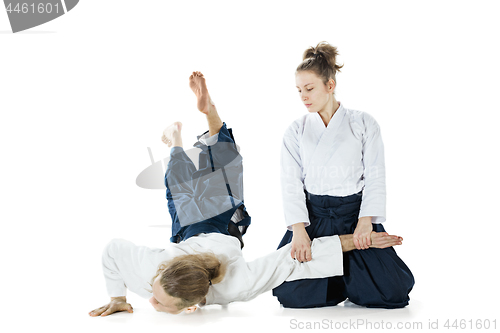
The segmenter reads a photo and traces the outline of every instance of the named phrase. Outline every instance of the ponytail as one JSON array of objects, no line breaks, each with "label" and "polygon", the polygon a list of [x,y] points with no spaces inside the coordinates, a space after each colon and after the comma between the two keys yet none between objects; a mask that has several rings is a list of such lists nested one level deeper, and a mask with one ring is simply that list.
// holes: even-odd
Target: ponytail
[{"label": "ponytail", "polygon": [[178,256],[169,261],[160,264],[156,275],[152,280],[151,285],[158,275],[160,275],[160,283],[165,292],[171,296],[181,299],[181,303],[177,304],[178,309],[182,309],[199,303],[204,299],[208,292],[210,285],[217,284],[223,280],[226,270],[226,264],[220,260],[212,253],[200,253]]}]

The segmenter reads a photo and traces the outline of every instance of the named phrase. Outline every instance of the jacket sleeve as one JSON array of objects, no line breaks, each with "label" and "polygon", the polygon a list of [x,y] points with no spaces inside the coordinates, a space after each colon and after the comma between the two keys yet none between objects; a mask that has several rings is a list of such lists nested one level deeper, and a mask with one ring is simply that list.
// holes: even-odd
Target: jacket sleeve
[{"label": "jacket sleeve", "polygon": [[306,227],[310,225],[304,190],[304,182],[302,170],[302,163],[300,155],[299,137],[298,128],[298,123],[293,123],[286,131],[284,135],[281,151],[281,182],[282,196],[285,218],[285,223],[289,231],[292,230],[292,225],[297,223],[304,222]]},{"label": "jacket sleeve", "polygon": [[[236,301],[248,301],[267,291],[271,290],[286,281],[292,281],[301,279],[320,278],[341,275],[343,274],[343,255],[340,240],[338,236],[328,236],[313,239],[311,246],[312,256],[312,261],[302,263],[290,257],[291,244],[288,244],[268,255],[247,263],[241,256],[237,261],[233,262],[228,273],[228,281],[226,281],[225,303]],[[214,299],[210,301],[217,303]]]},{"label": "jacket sleeve", "polygon": [[102,263],[104,276],[108,295],[112,297],[126,296],[127,289],[145,298],[151,297],[151,293],[147,290],[151,288],[149,283],[154,275],[160,262],[158,254],[164,251],[163,249],[153,249],[143,246],[138,246],[129,241],[121,239],[114,239],[107,244],[103,251],[102,256]]},{"label": "jacket sleeve", "polygon": [[364,188],[359,217],[372,216],[372,223],[381,223],[386,221],[386,190],[385,173],[384,146],[382,140],[380,128],[378,124],[373,117],[363,112],[363,121],[364,127],[363,138],[362,155],[364,171],[363,173],[364,181]]}]

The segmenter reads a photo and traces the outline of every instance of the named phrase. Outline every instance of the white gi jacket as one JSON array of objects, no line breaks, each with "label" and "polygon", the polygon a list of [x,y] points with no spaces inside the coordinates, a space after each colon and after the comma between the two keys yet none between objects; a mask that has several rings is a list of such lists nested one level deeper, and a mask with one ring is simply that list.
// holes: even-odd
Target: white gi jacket
[{"label": "white gi jacket", "polygon": [[180,255],[211,251],[219,257],[225,256],[227,260],[227,270],[223,281],[210,287],[206,299],[206,304],[225,304],[235,301],[247,301],[254,298],[260,294],[276,287],[285,281],[309,278],[321,278],[343,274],[343,258],[340,240],[338,236],[330,236],[313,239],[312,246],[313,259],[308,262],[300,263],[290,257],[290,244],[266,256],[247,263],[242,256],[239,242],[235,237],[216,233],[194,236],[178,244],[171,243],[164,249],[136,246],[131,242],[121,239],[115,239],[109,242],[102,254],[102,264],[109,297],[126,296],[126,288],[146,299],[152,296],[150,283],[152,278],[156,274],[159,264]]},{"label": "white gi jacket", "polygon": [[364,112],[346,109],[341,103],[326,128],[318,112],[306,114],[292,123],[285,132],[282,146],[281,159],[281,183],[286,225],[288,229],[292,231],[292,225],[304,221],[306,226],[310,225],[304,190],[316,195],[345,196],[351,195],[363,190],[363,194],[359,217],[372,216],[372,223],[380,223],[386,221],[386,198],[385,175],[384,148],[378,124],[373,117]]}]

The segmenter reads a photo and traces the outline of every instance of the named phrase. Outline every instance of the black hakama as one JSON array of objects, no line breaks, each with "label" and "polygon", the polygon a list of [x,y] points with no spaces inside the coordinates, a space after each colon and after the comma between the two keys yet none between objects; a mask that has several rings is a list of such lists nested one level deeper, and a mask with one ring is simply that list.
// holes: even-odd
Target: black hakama
[{"label": "black hakama", "polygon": [[[309,279],[286,282],[274,289],[273,293],[284,307],[295,308],[305,308],[329,306],[335,305],[349,298],[351,302],[362,306],[378,308],[400,308],[408,305],[409,294],[414,284],[414,278],[410,270],[397,255],[393,247],[382,249],[371,248],[364,250],[355,250],[344,253],[344,275],[340,276],[318,279]],[[306,192],[306,202],[309,214],[310,224],[306,229],[311,240],[316,237],[349,234],[354,233],[358,220],[362,197],[362,192],[344,197],[339,197],[324,195],[314,195]],[[288,230],[277,248],[279,248],[291,242],[293,233]],[[373,224],[373,231],[384,232],[383,224]],[[311,259],[314,260],[314,252]]]},{"label": "black hakama", "polygon": [[[243,175],[242,158],[237,149],[231,129],[227,129],[225,122],[219,131],[217,143],[211,146],[206,146],[198,141],[194,146],[202,150],[199,154],[199,166],[198,171],[192,161],[181,147],[173,147],[165,176],[166,194],[169,212],[172,220],[172,233],[171,242],[178,243],[200,233],[219,233],[236,236],[244,247],[241,237],[246,231],[251,222],[251,218],[247,212],[243,202],[242,187]],[[181,203],[195,200],[200,203],[215,196],[225,196],[233,203],[231,208],[223,212],[218,213],[206,212],[201,212],[200,215],[209,215],[205,219],[180,223],[177,207],[182,207]],[[176,186],[175,200],[171,190],[171,186]],[[222,183],[220,178],[215,177],[217,171],[219,175],[223,173]]]}]

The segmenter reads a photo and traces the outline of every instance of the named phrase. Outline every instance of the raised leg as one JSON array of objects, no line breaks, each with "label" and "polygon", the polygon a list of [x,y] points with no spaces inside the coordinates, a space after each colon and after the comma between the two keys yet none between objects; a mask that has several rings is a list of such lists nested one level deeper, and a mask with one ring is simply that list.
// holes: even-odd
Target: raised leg
[{"label": "raised leg", "polygon": [[196,168],[189,157],[185,153],[182,147],[182,138],[181,133],[182,127],[182,123],[178,122],[175,122],[163,131],[162,141],[170,147],[172,147],[170,156],[170,160],[167,167],[166,178],[166,187],[170,186],[186,182],[190,183],[193,173],[196,172]]},{"label": "raised leg", "polygon": [[165,129],[162,141],[172,148],[169,166],[174,162],[183,168],[168,168],[166,180],[169,209],[172,219],[172,241],[176,242],[190,236],[193,233],[207,232],[207,227],[238,237],[241,243],[241,233],[239,226],[246,228],[250,223],[249,216],[243,206],[241,219],[235,218],[235,223],[231,222],[235,211],[241,206],[243,197],[242,190],[242,172],[241,157],[238,153],[232,133],[221,120],[213,102],[210,97],[203,75],[199,72],[194,72],[189,78],[189,84],[197,99],[197,109],[206,116],[210,136],[218,135],[210,140],[204,135],[205,144],[199,136],[200,142],[195,143],[195,147],[200,148],[198,170],[193,172],[194,167],[189,164],[190,160],[185,153],[182,147],[182,139],[180,135],[182,124],[178,122],[173,124]]},{"label": "raised leg", "polygon": [[196,96],[197,98],[197,104],[198,110],[206,115],[209,128],[210,137],[218,133],[223,124],[218,114],[215,106],[209,95],[204,76],[201,72],[194,72],[189,78],[189,83],[190,87]]},{"label": "raised leg", "polygon": [[177,213],[177,208],[181,207],[185,202],[189,202],[194,197],[193,175],[196,171],[196,167],[184,151],[182,147],[182,138],[181,134],[182,126],[181,122],[175,122],[163,131],[162,141],[170,147],[172,147],[170,154],[170,158],[165,175],[166,197],[167,197],[169,210],[172,220],[172,228],[180,229],[180,224],[179,217]]},{"label": "raised leg", "polygon": [[180,122],[174,122],[173,124],[169,126],[163,131],[162,140],[164,143],[168,145],[168,147],[182,147],[182,136],[181,138],[182,123]]}]

